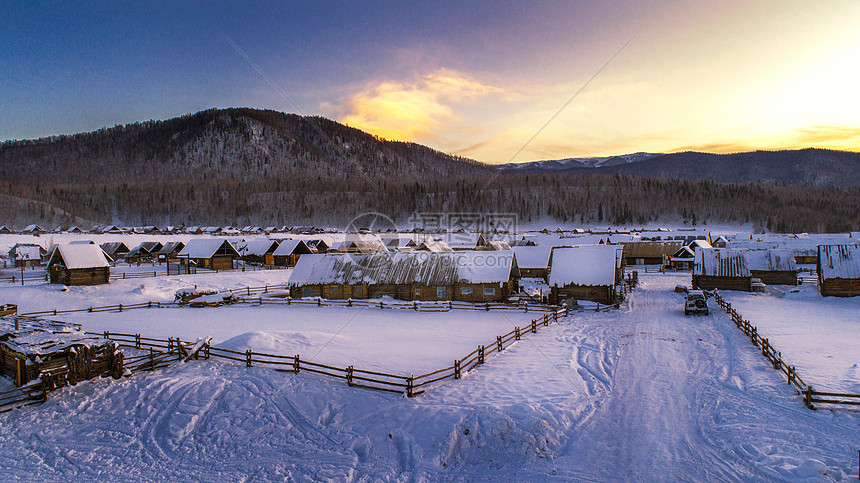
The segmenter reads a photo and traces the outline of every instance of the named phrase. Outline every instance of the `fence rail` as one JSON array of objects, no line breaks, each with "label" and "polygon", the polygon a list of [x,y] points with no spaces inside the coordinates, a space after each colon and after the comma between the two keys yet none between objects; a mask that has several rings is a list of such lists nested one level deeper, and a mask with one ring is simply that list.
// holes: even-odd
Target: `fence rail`
[{"label": "fence rail", "polygon": [[34,404],[40,403],[45,401],[47,397],[47,391],[45,386],[39,379],[26,385],[9,390],[0,392],[0,413],[6,412],[14,409]]},{"label": "fence rail", "polygon": [[725,310],[730,316],[735,325],[747,335],[754,346],[760,348],[762,355],[770,362],[774,369],[779,370],[787,379],[787,383],[795,386],[802,395],[804,404],[808,409],[815,409],[814,403],[841,405],[860,405],[860,394],[851,394],[822,392],[816,391],[801,378],[795,367],[787,364],[782,357],[782,353],[773,347],[768,338],[762,336],[756,327],[743,317],[715,290],[712,295],[719,306]]}]

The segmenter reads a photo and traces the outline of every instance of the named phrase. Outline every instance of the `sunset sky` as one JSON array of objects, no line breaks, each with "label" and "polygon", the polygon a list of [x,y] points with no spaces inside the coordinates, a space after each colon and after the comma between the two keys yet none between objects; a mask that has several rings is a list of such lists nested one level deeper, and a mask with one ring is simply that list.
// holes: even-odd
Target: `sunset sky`
[{"label": "sunset sky", "polygon": [[[78,132],[149,119],[165,119],[213,107],[250,107],[325,116],[390,139],[415,141],[444,151],[491,163],[648,152],[695,150],[721,153],[763,149],[822,147],[860,151],[860,2],[775,1],[503,2],[385,2],[229,3],[97,4],[85,6],[27,3],[0,6],[0,139],[21,139]],[[231,40],[300,108],[299,112],[233,48]],[[627,45],[565,109],[558,111],[629,41]]]}]

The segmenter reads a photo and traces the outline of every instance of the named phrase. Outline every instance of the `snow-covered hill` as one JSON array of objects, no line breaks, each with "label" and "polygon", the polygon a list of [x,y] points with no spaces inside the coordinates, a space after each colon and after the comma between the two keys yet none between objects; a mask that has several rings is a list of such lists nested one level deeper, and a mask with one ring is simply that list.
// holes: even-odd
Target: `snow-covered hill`
[{"label": "snow-covered hill", "polygon": [[603,157],[573,158],[568,158],[556,160],[547,160],[517,163],[510,163],[499,165],[500,168],[515,172],[536,171],[559,171],[580,168],[595,168],[633,163],[645,160],[662,154],[658,153],[652,153],[638,152],[636,153]]}]

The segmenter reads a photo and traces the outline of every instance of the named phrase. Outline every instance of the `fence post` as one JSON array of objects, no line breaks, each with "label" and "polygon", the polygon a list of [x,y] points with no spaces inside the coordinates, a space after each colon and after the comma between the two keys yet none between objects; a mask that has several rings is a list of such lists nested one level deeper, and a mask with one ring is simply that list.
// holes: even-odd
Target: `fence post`
[{"label": "fence post", "polygon": [[153,371],[154,371],[155,366],[154,359],[154,352],[152,347],[150,345],[149,351],[150,349],[150,370]]},{"label": "fence post", "polygon": [[804,403],[806,407],[812,410],[814,410],[815,409],[812,403],[812,399],[813,391],[812,386],[807,386],[806,390],[804,393]]},{"label": "fence post", "polygon": [[501,336],[497,336],[497,343],[498,351],[503,351],[504,347],[503,348],[502,338]]},{"label": "fence post", "polygon": [[141,349],[141,345],[140,334],[135,334],[135,344],[137,349]]},{"label": "fence post", "polygon": [[478,349],[478,363],[483,365],[484,361],[484,346],[479,344]]},{"label": "fence post", "polygon": [[533,333],[536,333],[537,331],[537,325],[536,320],[538,319],[536,319],[531,322],[531,329]]},{"label": "fence post", "polygon": [[249,297],[251,293],[251,289],[249,285],[247,288],[247,294]]},{"label": "fence post", "polygon": [[107,341],[109,338],[109,331],[104,331],[104,337]]},{"label": "fence post", "polygon": [[205,359],[209,359],[210,357],[210,343],[208,342],[207,341],[204,345],[204,351]]},{"label": "fence post", "polygon": [[454,364],[454,378],[457,379],[461,379],[460,361],[455,359]]},{"label": "fence post", "polygon": [[249,348],[246,353],[246,367],[252,367],[252,352]]},{"label": "fence post", "polygon": [[298,374],[300,370],[300,355],[296,354],[294,358],[294,362],[293,366],[294,370],[294,373]]},{"label": "fence post", "polygon": [[515,327],[515,340],[520,340],[520,327]]},{"label": "fence post", "polygon": [[122,312],[123,310],[123,305],[120,303],[118,306],[119,312]]},{"label": "fence post", "polygon": [[414,376],[412,373],[407,379],[407,397],[413,397],[413,384]]},{"label": "fence post", "polygon": [[353,384],[353,367],[351,364],[349,367],[348,365],[346,372],[347,372],[346,377],[348,386],[352,386]]}]

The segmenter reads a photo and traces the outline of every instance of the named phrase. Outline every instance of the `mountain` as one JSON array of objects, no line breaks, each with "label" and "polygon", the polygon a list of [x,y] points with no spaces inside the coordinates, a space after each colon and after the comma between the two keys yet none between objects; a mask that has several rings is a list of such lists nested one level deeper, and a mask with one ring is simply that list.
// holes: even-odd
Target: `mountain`
[{"label": "mountain", "polygon": [[622,165],[642,161],[653,157],[663,155],[658,153],[651,153],[640,152],[631,154],[603,157],[575,158],[568,158],[556,160],[548,160],[518,163],[508,163],[497,166],[502,169],[523,173],[530,172],[534,173],[541,172],[557,172],[580,168],[595,168]]},{"label": "mountain", "polygon": [[171,180],[231,179],[247,181],[281,176],[338,179],[358,178],[391,180],[480,175],[492,171],[488,166],[465,158],[449,155],[418,144],[383,140],[364,132],[321,117],[305,117],[268,110],[244,109],[213,109],[164,121],[150,121],[102,129],[92,132],[27,141],[11,141],[0,144],[0,176],[6,182],[30,184],[62,184],[105,183]]},{"label": "mountain", "polygon": [[503,169],[514,172],[527,173],[584,173],[621,174],[648,177],[677,178],[692,180],[708,180],[726,183],[745,183],[766,182],[811,185],[860,186],[860,153],[819,149],[803,149],[801,150],[763,151],[729,154],[715,154],[696,152],[665,154],[640,153],[606,158],[572,158],[561,160],[502,165]]},{"label": "mountain", "polygon": [[[412,143],[388,141],[328,119],[244,108],[210,110],[162,121],[147,121],[80,134],[0,143],[0,209],[0,224],[82,225],[86,221],[126,225],[301,225],[346,226],[353,217],[370,212],[384,213],[406,229],[417,213],[445,216],[453,213],[465,221],[481,214],[501,214],[531,225],[560,223],[634,225],[650,223],[748,223],[756,227],[789,232],[860,231],[860,187],[856,187],[856,154],[814,150],[736,155],[662,154],[639,153],[615,157],[563,160],[523,169],[502,169]],[[823,186],[767,183],[734,183],[740,179],[833,184]]]}]

